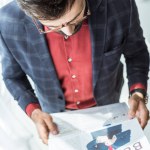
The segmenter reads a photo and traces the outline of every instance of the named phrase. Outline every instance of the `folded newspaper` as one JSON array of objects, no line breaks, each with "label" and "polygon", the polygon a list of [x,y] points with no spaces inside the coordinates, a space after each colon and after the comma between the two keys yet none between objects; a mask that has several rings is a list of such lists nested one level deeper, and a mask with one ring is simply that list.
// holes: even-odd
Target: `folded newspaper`
[{"label": "folded newspaper", "polygon": [[143,132],[136,118],[135,119],[129,120],[127,115],[128,109],[127,105],[124,103],[116,103],[118,104],[113,104],[105,106],[99,107],[95,107],[82,110],[72,111],[61,113],[56,113],[52,114],[54,121],[57,125],[59,129],[60,133],[58,135],[54,135],[50,134],[48,143],[49,147],[49,150],[106,150],[150,150],[150,146],[148,141]]}]

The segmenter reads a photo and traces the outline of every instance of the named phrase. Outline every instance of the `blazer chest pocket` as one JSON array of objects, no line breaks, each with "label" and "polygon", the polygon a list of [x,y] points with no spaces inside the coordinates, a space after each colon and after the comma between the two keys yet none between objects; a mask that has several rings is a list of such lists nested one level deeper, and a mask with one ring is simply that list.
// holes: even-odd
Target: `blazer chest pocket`
[{"label": "blazer chest pocket", "polygon": [[118,46],[113,48],[113,49],[109,51],[104,53],[103,63],[103,67],[105,71],[107,71],[108,74],[108,71],[114,71],[118,68],[117,66],[119,65],[120,61],[121,55],[123,52],[125,44],[125,42],[122,43],[124,44],[118,45]]},{"label": "blazer chest pocket", "polygon": [[122,53],[126,42],[125,38],[122,43],[119,45],[118,45],[110,50],[105,52],[104,53],[105,56],[107,56],[119,53],[119,52]]}]

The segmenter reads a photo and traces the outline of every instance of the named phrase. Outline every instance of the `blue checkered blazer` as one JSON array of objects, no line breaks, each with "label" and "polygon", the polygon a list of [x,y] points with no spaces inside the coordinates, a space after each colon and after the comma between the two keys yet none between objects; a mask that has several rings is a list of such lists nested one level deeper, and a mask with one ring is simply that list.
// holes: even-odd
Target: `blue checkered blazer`
[{"label": "blue checkered blazer", "polygon": [[[136,5],[134,0],[88,0],[89,6],[91,11],[91,15],[88,19],[92,46],[93,84],[93,92],[97,105],[104,105],[118,102],[123,79],[123,66],[120,61],[121,54],[125,55],[127,67],[127,76],[129,80],[129,87],[134,84],[139,82],[147,86],[149,59],[149,55],[145,43],[142,30],[140,26],[139,18]],[[65,98],[55,69],[49,52],[47,43],[45,39],[45,35],[40,35],[32,21],[32,19],[25,14],[22,10],[21,11],[14,0],[0,10],[0,50],[2,61],[2,73],[4,81],[8,89],[18,103],[22,107],[23,111],[29,103],[40,103],[41,106],[44,112],[60,112],[65,110]],[[35,84],[35,90],[33,90],[28,80],[27,75],[32,79]]]}]

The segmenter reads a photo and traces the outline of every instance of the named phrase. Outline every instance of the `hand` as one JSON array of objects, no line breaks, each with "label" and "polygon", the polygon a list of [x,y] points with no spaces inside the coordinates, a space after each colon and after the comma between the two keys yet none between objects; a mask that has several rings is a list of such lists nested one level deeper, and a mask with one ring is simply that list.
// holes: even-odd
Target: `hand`
[{"label": "hand", "polygon": [[49,133],[52,133],[54,135],[58,134],[58,130],[57,126],[53,121],[52,117],[48,114],[43,112],[39,109],[36,109],[32,112],[31,117],[31,118],[34,122],[38,131],[38,133],[44,144],[48,144],[48,137]]},{"label": "hand", "polygon": [[149,112],[144,102],[143,100],[142,102],[143,96],[141,93],[134,93],[130,98],[128,102],[129,104],[130,109],[129,110],[128,115],[130,119],[131,119],[135,117],[137,117],[138,120],[142,128],[144,129],[148,122],[149,118]]}]

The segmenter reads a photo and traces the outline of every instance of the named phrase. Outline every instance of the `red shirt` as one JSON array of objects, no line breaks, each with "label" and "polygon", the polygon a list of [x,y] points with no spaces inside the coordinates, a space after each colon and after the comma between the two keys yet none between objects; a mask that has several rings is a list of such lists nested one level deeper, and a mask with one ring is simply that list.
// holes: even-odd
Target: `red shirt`
[{"label": "red shirt", "polygon": [[[93,97],[92,80],[92,55],[90,38],[90,34],[89,30],[88,25],[85,21],[80,30],[75,34],[65,39],[63,35],[56,33],[55,32],[46,34],[46,38],[48,42],[49,49],[57,72],[58,78],[61,84],[62,89],[64,93],[66,104],[66,108],[71,109],[79,109],[91,107],[95,105],[96,105],[96,103]],[[47,29],[45,26],[45,30]]]}]

